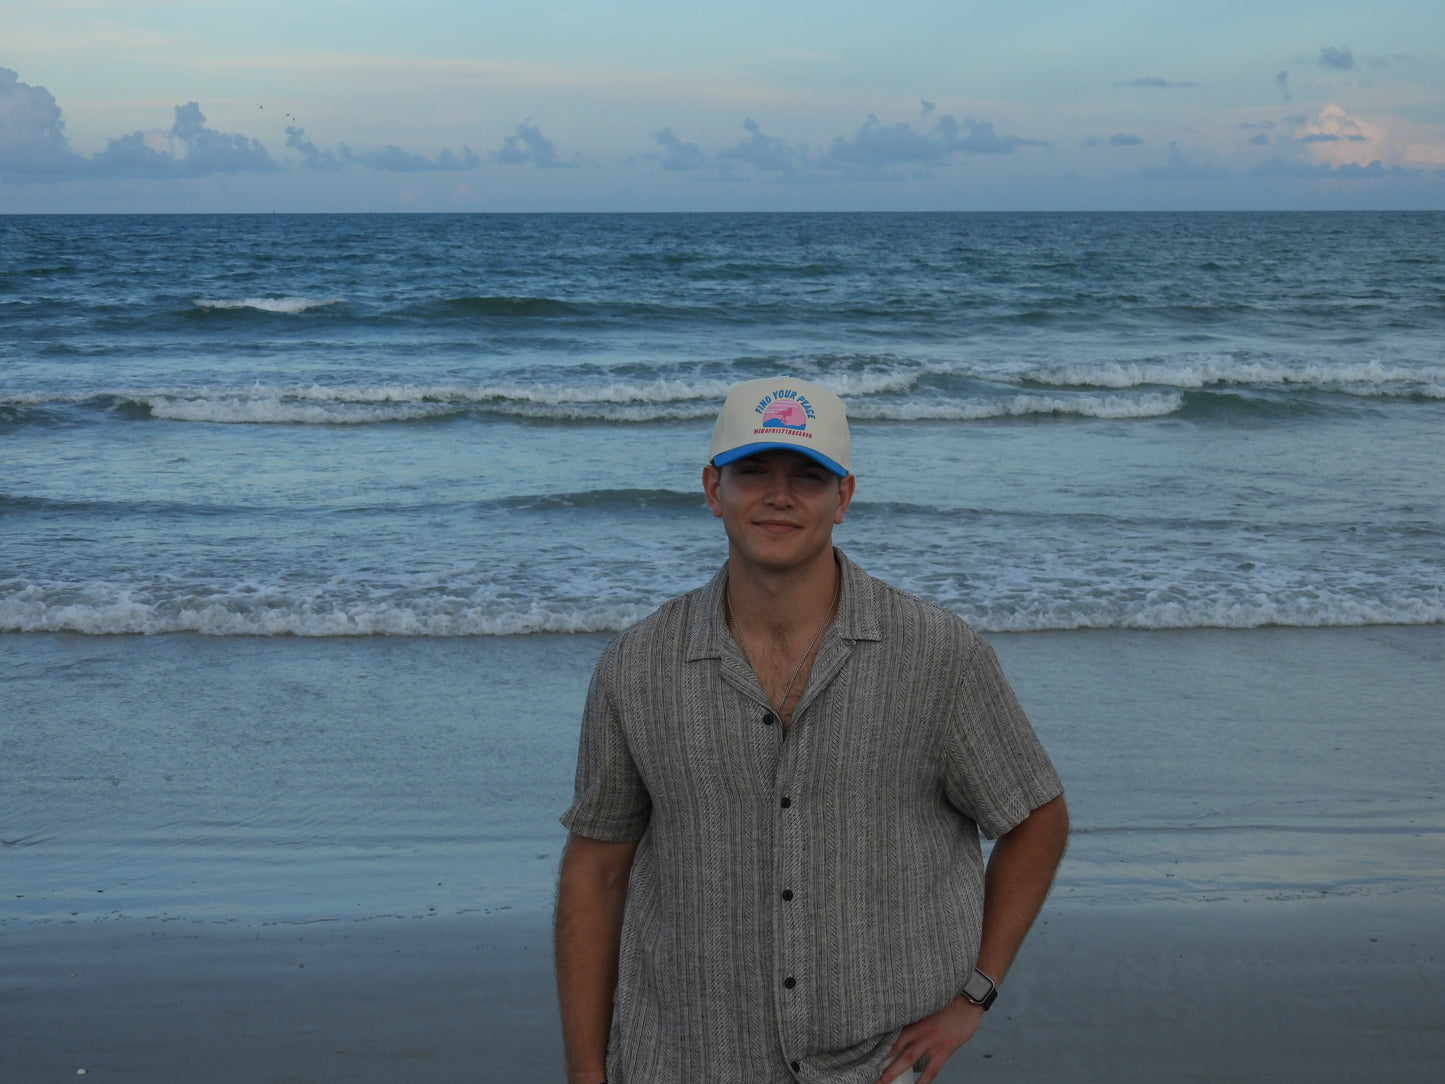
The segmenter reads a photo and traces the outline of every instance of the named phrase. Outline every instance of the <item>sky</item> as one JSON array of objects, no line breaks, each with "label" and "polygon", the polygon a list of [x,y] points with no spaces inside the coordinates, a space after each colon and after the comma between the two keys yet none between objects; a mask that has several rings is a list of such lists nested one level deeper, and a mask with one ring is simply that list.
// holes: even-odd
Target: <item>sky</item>
[{"label": "sky", "polygon": [[1445,4],[1437,0],[889,0],[748,0],[689,5],[672,0],[81,0],[0,0],[0,213],[91,212],[1445,209]]}]

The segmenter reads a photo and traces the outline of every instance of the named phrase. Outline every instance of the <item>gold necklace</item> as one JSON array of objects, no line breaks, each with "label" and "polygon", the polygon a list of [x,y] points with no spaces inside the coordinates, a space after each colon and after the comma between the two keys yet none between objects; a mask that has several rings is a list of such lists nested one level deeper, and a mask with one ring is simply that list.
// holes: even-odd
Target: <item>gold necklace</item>
[{"label": "gold necklace", "polygon": [[[841,569],[836,573],[835,593],[822,621],[815,631],[791,676],[777,707],[778,713],[781,717],[794,684],[804,665],[824,630],[831,620],[838,603],[841,590]],[[725,604],[727,616],[734,635],[745,656],[750,656],[742,635],[730,600],[730,584],[725,586]]]}]

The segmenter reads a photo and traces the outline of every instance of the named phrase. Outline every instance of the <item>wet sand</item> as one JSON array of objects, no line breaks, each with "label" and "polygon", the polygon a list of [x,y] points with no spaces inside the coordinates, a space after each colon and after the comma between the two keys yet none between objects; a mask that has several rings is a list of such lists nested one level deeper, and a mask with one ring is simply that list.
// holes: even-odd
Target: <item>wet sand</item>
[{"label": "wet sand", "polygon": [[[577,706],[602,637],[336,640],[3,636],[0,797],[0,1083],[88,1079],[144,1082],[497,1082],[561,1080],[547,909],[570,778]],[[979,1037],[949,1064],[943,1081],[1433,1083],[1445,1061],[1445,788],[1439,706],[1445,698],[1445,627],[1329,630],[1055,633],[993,638],[1065,779],[1076,830],[1053,896]]]},{"label": "wet sand", "polygon": [[[561,1080],[560,1038],[555,1014],[547,915],[541,911],[474,916],[245,926],[197,922],[94,922],[3,930],[1,1079],[12,1084],[76,1079],[142,1081],[148,1084],[345,1081],[447,1084]],[[1284,1082],[1435,1081],[1445,1058],[1445,930],[1435,896],[1403,893],[1393,897],[1120,908],[1060,905],[1045,912],[980,1035],[949,1062],[944,1081]]]}]

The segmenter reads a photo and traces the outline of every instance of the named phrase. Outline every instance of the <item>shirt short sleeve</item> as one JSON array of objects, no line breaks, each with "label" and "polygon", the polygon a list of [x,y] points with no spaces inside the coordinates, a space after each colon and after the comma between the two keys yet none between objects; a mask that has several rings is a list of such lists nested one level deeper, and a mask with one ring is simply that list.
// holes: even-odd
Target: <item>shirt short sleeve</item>
[{"label": "shirt short sleeve", "polygon": [[1063,793],[1060,779],[1002,672],[993,649],[980,637],[959,677],[953,714],[945,741],[947,748],[946,789],[949,801],[973,820],[988,838],[997,838],[1019,824],[1035,809]]},{"label": "shirt short sleeve", "polygon": [[583,714],[572,804],[560,819],[562,824],[578,835],[609,842],[628,842],[640,839],[650,822],[651,800],[630,751],[622,721],[609,690],[617,646],[615,640],[599,659],[590,684]]}]

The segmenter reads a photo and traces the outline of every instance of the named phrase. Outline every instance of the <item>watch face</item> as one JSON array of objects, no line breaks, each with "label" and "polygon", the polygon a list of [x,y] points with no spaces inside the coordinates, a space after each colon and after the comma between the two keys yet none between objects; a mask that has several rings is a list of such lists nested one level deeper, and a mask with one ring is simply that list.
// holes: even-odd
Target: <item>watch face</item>
[{"label": "watch face", "polygon": [[994,983],[986,976],[976,969],[963,988],[964,995],[974,1002],[980,1004],[989,999],[989,995],[993,994],[995,989]]}]

